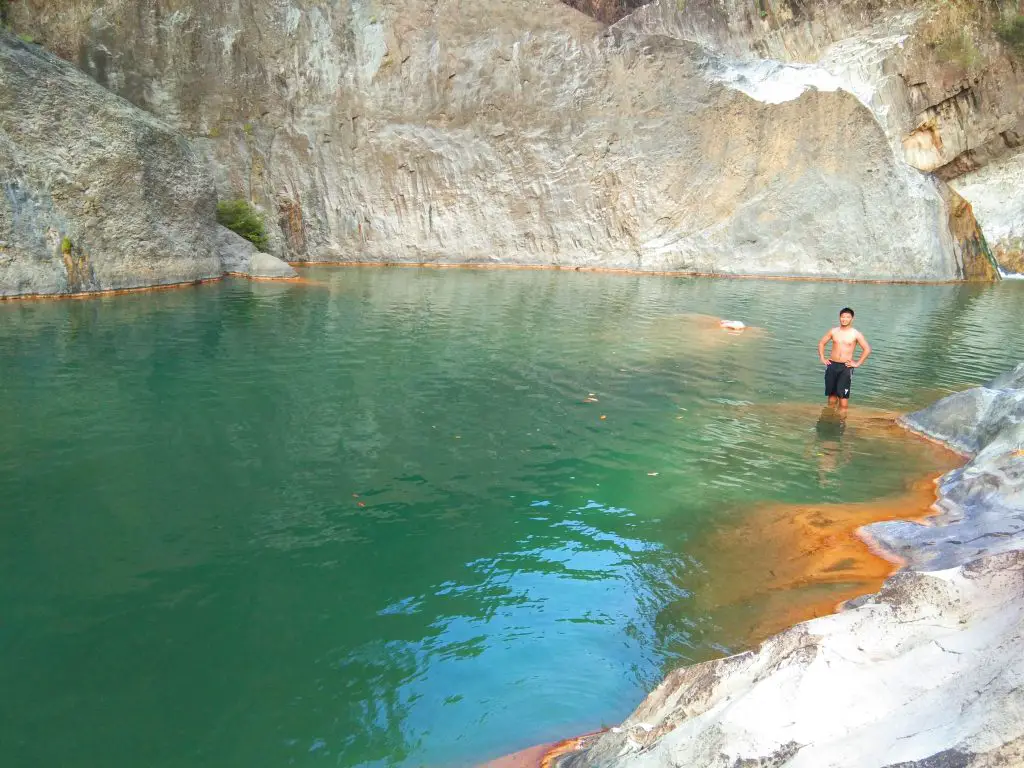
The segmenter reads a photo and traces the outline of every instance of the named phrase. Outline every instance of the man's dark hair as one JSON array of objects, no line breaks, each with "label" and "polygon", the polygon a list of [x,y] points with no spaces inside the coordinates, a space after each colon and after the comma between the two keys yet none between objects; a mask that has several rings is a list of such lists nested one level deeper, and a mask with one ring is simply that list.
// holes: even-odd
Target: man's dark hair
[{"label": "man's dark hair", "polygon": [[846,314],[844,313],[849,313],[852,317],[856,315],[853,309],[848,307],[844,307],[844,308],[840,310],[839,315]]}]

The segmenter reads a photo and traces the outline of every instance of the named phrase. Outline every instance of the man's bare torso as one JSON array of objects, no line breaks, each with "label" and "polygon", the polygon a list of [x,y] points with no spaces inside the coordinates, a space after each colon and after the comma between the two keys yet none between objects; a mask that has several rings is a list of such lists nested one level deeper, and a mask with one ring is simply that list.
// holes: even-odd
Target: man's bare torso
[{"label": "man's bare torso", "polygon": [[845,329],[839,326],[831,330],[830,335],[832,346],[829,360],[843,363],[852,361],[859,335],[858,331],[851,326]]}]

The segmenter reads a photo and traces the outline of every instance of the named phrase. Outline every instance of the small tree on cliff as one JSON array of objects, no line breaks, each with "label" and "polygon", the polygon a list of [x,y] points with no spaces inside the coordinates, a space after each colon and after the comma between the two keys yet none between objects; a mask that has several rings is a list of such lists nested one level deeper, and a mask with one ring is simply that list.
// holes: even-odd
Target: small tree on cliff
[{"label": "small tree on cliff", "polygon": [[268,239],[263,218],[245,199],[237,199],[226,201],[219,201],[217,207],[217,220],[221,224],[252,243],[258,250],[266,252],[268,245]]}]

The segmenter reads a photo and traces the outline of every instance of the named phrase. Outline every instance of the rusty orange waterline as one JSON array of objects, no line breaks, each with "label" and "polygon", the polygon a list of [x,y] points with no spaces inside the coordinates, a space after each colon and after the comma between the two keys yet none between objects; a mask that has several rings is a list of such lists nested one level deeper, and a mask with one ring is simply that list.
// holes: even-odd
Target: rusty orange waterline
[{"label": "rusty orange waterline", "polygon": [[445,269],[558,271],[629,275],[636,276],[677,277],[792,281],[807,282],[900,285],[939,285],[960,284],[968,281],[958,279],[932,280],[896,279],[892,280],[874,279],[864,279],[818,276],[757,275],[675,270],[650,270],[623,268],[560,265],[495,263],[405,262],[325,261],[290,261],[290,265],[296,268],[334,267],[339,268],[420,268]]},{"label": "rusty orange waterline", "polygon": [[[921,280],[895,280],[861,279],[815,276],[748,275],[683,271],[661,271],[618,268],[578,266],[464,263],[414,262],[386,262],[318,261],[314,262],[295,261],[287,263],[296,268],[327,267],[345,268],[360,267],[391,268],[395,267],[440,269],[560,271],[637,276],[706,278],[864,284],[897,285],[945,285],[962,283],[967,281],[953,279],[937,281]],[[0,301],[54,300],[79,299],[186,288],[221,280],[224,276],[157,285],[59,294],[42,294],[38,293],[0,296]],[[237,273],[229,273],[225,276],[249,279],[253,281],[282,282],[313,285],[318,283],[297,276],[284,278],[255,277]]]},{"label": "rusty orange waterline", "polygon": [[244,275],[240,273],[225,273],[225,275],[180,282],[146,286],[57,294],[38,294],[0,295],[0,301],[32,301],[77,300],[131,294],[184,289],[220,281],[227,277],[245,279],[255,282],[267,282],[321,286],[320,282],[299,276],[275,278]]}]

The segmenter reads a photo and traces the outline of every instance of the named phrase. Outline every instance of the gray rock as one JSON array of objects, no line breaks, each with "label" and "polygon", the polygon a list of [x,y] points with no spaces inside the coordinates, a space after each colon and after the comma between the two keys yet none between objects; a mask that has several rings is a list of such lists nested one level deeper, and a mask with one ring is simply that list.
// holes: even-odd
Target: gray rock
[{"label": "gray rock", "polygon": [[865,533],[883,547],[900,555],[910,567],[917,569],[946,568],[965,563],[986,554],[1024,549],[1024,368],[1024,363],[986,385],[947,397],[930,407],[905,417],[909,426],[971,455],[968,464],[943,476],[939,486],[938,515],[924,524],[905,521],[895,521],[867,526]]},{"label": "gray rock", "polygon": [[223,226],[218,225],[216,233],[217,244],[223,272],[229,274],[263,278],[292,278],[297,276],[296,271],[289,264],[270,254],[261,252],[249,241]]},{"label": "gray rock", "polygon": [[212,235],[215,213],[215,189],[203,163],[187,142],[159,120],[111,93],[70,65],[41,49],[0,30],[0,242],[0,295],[61,294],[190,282],[219,275],[221,271]]},{"label": "gray rock", "polygon": [[988,426],[994,415],[1005,414],[1007,400],[1015,399],[997,390],[985,388],[976,388],[949,396],[921,411],[900,418],[899,422],[915,431],[945,443],[962,454],[972,455],[981,449],[990,430]]},{"label": "gray rock", "polygon": [[901,418],[901,423],[916,431],[943,442],[958,451],[970,455],[976,454],[997,438],[1003,430],[1024,420],[1024,389],[1017,386],[1021,373],[1020,366],[1012,372],[1005,374],[987,385],[951,395],[924,409]]},{"label": "gray rock", "polygon": [[1024,389],[1024,363],[1021,363],[1012,370],[997,377],[986,386],[992,389]]},{"label": "gray rock", "polygon": [[903,521],[879,523],[867,527],[866,534],[883,547],[901,556],[910,568],[925,570],[948,568],[968,562],[987,554],[1024,549],[1024,459],[1019,455],[1024,442],[1024,425],[1018,424],[1008,428],[965,467],[948,474],[940,484],[939,514],[925,524]]},{"label": "gray rock", "polygon": [[200,140],[223,197],[254,199],[272,220],[273,251],[289,260],[514,263],[716,273],[945,280],[962,274],[949,232],[946,207],[935,182],[901,163],[871,111],[847,91],[796,91],[782,104],[723,75],[730,63],[712,49],[666,36],[613,32],[553,0],[351,2],[343,13],[327,2],[294,3],[263,0],[237,4],[87,0],[74,14],[56,0],[11,5],[12,20],[91,73],[97,80]]}]

